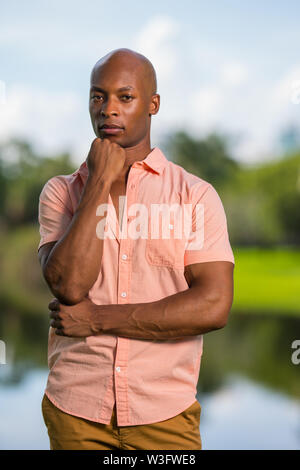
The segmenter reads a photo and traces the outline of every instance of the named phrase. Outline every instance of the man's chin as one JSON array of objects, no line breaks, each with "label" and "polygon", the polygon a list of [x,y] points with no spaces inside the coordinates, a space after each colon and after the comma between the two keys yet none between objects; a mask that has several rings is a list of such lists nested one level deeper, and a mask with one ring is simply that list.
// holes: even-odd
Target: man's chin
[{"label": "man's chin", "polygon": [[121,140],[121,136],[116,134],[110,134],[101,132],[97,134],[97,137],[101,138],[99,139],[103,139],[105,138],[115,140],[113,141]]},{"label": "man's chin", "polygon": [[108,134],[100,133],[96,136],[99,137],[101,140],[106,139],[107,139],[111,141],[116,143],[122,147],[126,148],[126,144],[123,140],[122,142],[122,136],[118,135]]}]

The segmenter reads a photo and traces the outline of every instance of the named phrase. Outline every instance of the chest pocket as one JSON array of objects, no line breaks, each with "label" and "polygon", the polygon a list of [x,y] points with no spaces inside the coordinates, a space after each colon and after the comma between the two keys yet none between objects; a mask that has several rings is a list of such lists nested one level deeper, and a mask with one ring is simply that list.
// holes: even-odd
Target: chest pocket
[{"label": "chest pocket", "polygon": [[159,223],[157,223],[157,219],[152,222],[152,228],[151,225],[151,219],[149,216],[148,225],[148,237],[146,241],[146,259],[149,264],[160,267],[168,267],[174,269],[184,269],[184,257],[186,241],[183,232],[180,220],[172,210],[167,217],[159,217]]}]

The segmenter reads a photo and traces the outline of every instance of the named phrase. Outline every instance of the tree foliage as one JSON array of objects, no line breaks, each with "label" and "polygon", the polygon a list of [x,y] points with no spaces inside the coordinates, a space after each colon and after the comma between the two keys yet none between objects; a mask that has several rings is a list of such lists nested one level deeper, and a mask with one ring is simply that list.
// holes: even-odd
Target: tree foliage
[{"label": "tree foliage", "polygon": [[7,227],[14,227],[22,224],[33,223],[37,221],[38,211],[38,203],[39,195],[46,181],[55,175],[72,173],[75,169],[69,153],[63,153],[54,157],[46,156],[40,156],[35,153],[29,143],[18,139],[14,139],[9,142],[0,146],[0,216],[1,224]]},{"label": "tree foliage", "polygon": [[208,135],[205,139],[197,140],[193,138],[183,131],[180,131],[170,136],[164,144],[166,151],[171,157],[174,162],[184,168],[189,172],[195,174],[218,188],[223,183],[231,178],[234,172],[238,170],[239,166],[237,162],[229,155],[228,144],[225,138],[215,133]]}]

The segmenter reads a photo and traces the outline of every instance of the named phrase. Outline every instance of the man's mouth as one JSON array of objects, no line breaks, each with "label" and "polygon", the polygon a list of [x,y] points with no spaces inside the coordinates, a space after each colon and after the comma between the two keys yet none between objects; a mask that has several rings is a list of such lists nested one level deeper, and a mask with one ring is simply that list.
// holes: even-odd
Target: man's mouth
[{"label": "man's mouth", "polygon": [[120,125],[115,122],[107,122],[103,124],[100,127],[100,129],[105,128],[122,128],[124,127]]},{"label": "man's mouth", "polygon": [[115,135],[120,133],[124,131],[124,129],[119,127],[105,127],[107,126],[100,128],[100,132],[107,134]]},{"label": "man's mouth", "polygon": [[105,134],[115,135],[121,133],[124,129],[122,126],[115,122],[106,122],[106,123],[99,126],[99,131],[104,133]]}]

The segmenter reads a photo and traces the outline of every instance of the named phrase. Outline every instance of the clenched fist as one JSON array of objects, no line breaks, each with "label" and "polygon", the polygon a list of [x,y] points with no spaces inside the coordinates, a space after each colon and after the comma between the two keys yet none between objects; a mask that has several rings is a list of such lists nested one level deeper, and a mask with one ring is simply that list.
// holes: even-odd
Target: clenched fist
[{"label": "clenched fist", "polygon": [[125,149],[118,144],[107,139],[96,138],[92,143],[87,159],[87,164],[89,171],[89,175],[97,177],[113,183],[117,178],[124,166],[126,154]]},{"label": "clenched fist", "polygon": [[58,335],[74,337],[85,337],[101,333],[100,332],[97,326],[97,318],[100,314],[96,315],[95,310],[95,305],[89,298],[85,297],[82,301],[77,304],[69,306],[61,303],[55,298],[49,303],[48,307],[50,311],[50,326],[56,329],[56,334]]}]

